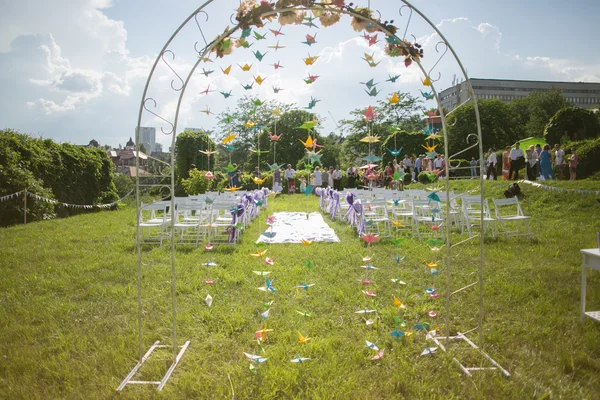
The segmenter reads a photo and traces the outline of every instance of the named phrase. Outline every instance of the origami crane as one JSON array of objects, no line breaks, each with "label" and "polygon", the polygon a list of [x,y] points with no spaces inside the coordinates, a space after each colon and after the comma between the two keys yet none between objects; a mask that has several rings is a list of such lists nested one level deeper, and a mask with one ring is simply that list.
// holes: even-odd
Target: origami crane
[{"label": "origami crane", "polygon": [[371,342],[367,340],[366,341],[366,347],[370,349],[370,350],[379,351],[379,349],[376,345],[376,344]]},{"label": "origami crane", "polygon": [[231,45],[231,38],[228,38],[224,40],[220,43],[220,46],[221,50],[225,50],[229,48]]},{"label": "origami crane", "polygon": [[360,280],[356,280],[364,285],[369,285],[374,283],[374,281],[373,280],[365,279],[358,279]]},{"label": "origami crane", "polygon": [[280,90],[284,90],[278,87],[272,87],[272,88],[274,92],[275,93],[279,93]]},{"label": "origami crane", "polygon": [[269,292],[275,293],[277,292],[275,288],[272,286],[272,282],[267,276],[266,279],[266,286]]},{"label": "origami crane", "polygon": [[378,270],[378,268],[373,266],[372,264],[368,264],[361,266],[361,268],[369,270]]},{"label": "origami crane", "polygon": [[318,75],[313,75],[309,74],[307,78],[304,79],[305,83],[310,84],[314,83],[319,77]]},{"label": "origami crane", "polygon": [[321,122],[319,120],[313,119],[312,121],[308,121],[303,124],[298,128],[302,129],[310,130],[315,129],[313,128]]},{"label": "origami crane", "polygon": [[282,26],[280,26],[279,30],[269,29],[272,33],[274,36],[285,35],[285,34],[281,32],[282,28]]},{"label": "origami crane", "polygon": [[253,99],[252,102],[254,106],[258,106],[256,107],[263,105],[261,104],[265,104],[259,99]]},{"label": "origami crane", "polygon": [[365,88],[365,91],[368,95],[372,97],[376,97],[380,92],[381,91],[378,91],[376,87],[371,88],[373,89],[367,90]]},{"label": "origami crane", "polygon": [[405,336],[406,335],[405,332],[398,330],[400,329],[393,330],[395,331],[390,332],[390,335],[394,337],[399,339],[400,338]]},{"label": "origami crane", "polygon": [[383,349],[376,354],[378,355],[376,355],[369,360],[375,361],[380,359],[383,358],[385,349]]},{"label": "origami crane", "polygon": [[261,252],[257,250],[257,253],[250,254],[250,256],[261,258],[263,258],[267,251],[268,250],[265,250]]},{"label": "origami crane", "polygon": [[259,276],[266,276],[272,272],[268,271],[253,271],[253,273]]},{"label": "origami crane", "polygon": [[355,314],[365,314],[374,313],[377,311],[374,309],[370,309],[364,308],[366,309],[360,310],[355,312]]},{"label": "origami crane", "polygon": [[309,135],[306,141],[301,141],[303,140],[299,139],[306,149],[307,148],[313,148],[313,140],[311,136]]},{"label": "origami crane", "polygon": [[419,90],[424,98],[427,100],[432,100],[434,98],[434,94],[430,92],[424,92],[419,89]]},{"label": "origami crane", "polygon": [[274,331],[272,329],[268,329],[266,324],[265,324],[262,329],[259,330],[255,332],[255,335],[258,340],[262,342],[264,342],[265,341],[267,337],[267,333]]},{"label": "origami crane", "polygon": [[213,301],[213,297],[209,294],[208,294],[205,299],[205,303],[209,306],[207,307],[211,307]]},{"label": "origami crane", "polygon": [[406,285],[406,282],[402,281],[403,280],[393,278],[393,279],[390,280],[393,282],[393,283],[402,285]]},{"label": "origami crane", "polygon": [[426,77],[422,82],[423,85],[426,86],[431,86],[432,84],[431,80],[430,80],[429,76],[426,76]]},{"label": "origami crane", "polygon": [[267,319],[269,315],[270,309],[267,310],[262,313],[258,312],[258,314],[260,318],[261,319],[265,320]]},{"label": "origami crane", "polygon": [[212,285],[216,282],[215,281],[208,279],[204,279],[203,282],[208,285]]},{"label": "origami crane", "polygon": [[251,84],[243,85],[242,83],[242,87],[246,90],[251,90],[253,87],[253,83]]},{"label": "origami crane", "polygon": [[302,22],[302,25],[304,25],[309,27],[320,28],[315,24],[312,22],[318,18],[311,16],[307,16],[309,17],[304,17],[303,20],[307,22]]},{"label": "origami crane", "polygon": [[405,309],[406,308],[404,304],[395,296],[393,296],[393,302],[394,306],[401,309]]},{"label": "origami crane", "polygon": [[367,143],[376,143],[380,141],[378,136],[373,136],[369,134],[369,135],[366,136],[360,139],[360,142]]},{"label": "origami crane", "polygon": [[309,196],[312,192],[313,190],[313,186],[309,183],[308,183],[303,191],[305,195],[305,196]]},{"label": "origami crane", "polygon": [[214,70],[207,70],[203,68],[202,70],[202,74],[204,74],[207,78],[212,72],[213,74]]},{"label": "origami crane", "polygon": [[394,92],[391,98],[389,99],[388,100],[390,104],[395,104],[399,103],[399,99],[400,100],[398,95],[397,92]]},{"label": "origami crane", "polygon": [[312,244],[312,241],[307,240],[303,238],[301,238],[302,243],[303,245],[308,247],[309,246]]},{"label": "origami crane", "polygon": [[229,66],[225,68],[226,69],[221,68],[222,72],[226,75],[229,75],[230,71],[231,71],[232,65],[229,65]]},{"label": "origami crane", "polygon": [[241,38],[246,38],[250,36],[252,32],[252,28],[247,28],[249,29],[245,29],[242,31]]},{"label": "origami crane", "polygon": [[427,140],[436,140],[441,138],[441,135],[433,133],[429,135],[424,139]]},{"label": "origami crane", "polygon": [[278,63],[272,64],[271,64],[276,70],[280,68],[284,68],[283,67],[280,63],[280,61],[276,62]]},{"label": "origami crane", "polygon": [[311,57],[309,53],[308,57],[303,59],[304,63],[308,66],[309,65],[313,65],[319,57],[320,56],[313,56]]},{"label": "origami crane", "polygon": [[306,44],[310,46],[317,43],[316,41],[316,37],[317,33],[316,32],[314,36],[312,35],[306,34],[306,41],[300,43]]},{"label": "origami crane", "polygon": [[374,79],[370,79],[369,81],[365,82],[360,82],[358,83],[366,85],[368,89],[371,89],[377,85],[379,83],[374,83]]},{"label": "origami crane", "polygon": [[248,121],[244,124],[245,127],[249,129],[255,127],[256,125],[256,123],[250,120]]},{"label": "origami crane", "polygon": [[252,66],[252,64],[250,64],[250,65],[246,63],[246,64],[242,66],[238,64],[242,70],[243,71],[250,71],[250,70]]},{"label": "origami crane", "polygon": [[225,190],[230,192],[233,193],[238,190],[241,190],[242,188],[243,187],[232,186],[228,186],[228,187],[223,190]]},{"label": "origami crane", "polygon": [[312,317],[312,312],[308,312],[300,311],[296,310],[296,312],[306,318],[308,317]]},{"label": "origami crane", "polygon": [[376,293],[372,291],[368,291],[362,290],[362,293],[366,295],[364,296],[371,297],[376,297]]},{"label": "origami crane", "polygon": [[393,75],[388,75],[389,77],[389,79],[385,80],[390,82],[392,83],[395,83],[396,81],[401,75],[397,75],[391,76]]},{"label": "origami crane", "polygon": [[212,259],[207,262],[208,263],[204,263],[201,265],[205,266],[210,267],[218,266]]},{"label": "origami crane", "polygon": [[372,106],[369,106],[364,113],[366,122],[368,122],[374,119],[376,116],[375,112],[373,110]]},{"label": "origami crane", "polygon": [[301,357],[299,356],[295,358],[290,360],[290,362],[295,363],[302,363],[306,361],[311,360],[311,358]]},{"label": "origami crane", "polygon": [[254,183],[258,185],[262,185],[264,183],[264,179],[256,177],[253,177],[252,179]]},{"label": "origami crane", "polygon": [[210,84],[209,84],[206,90],[200,92],[199,94],[207,94],[211,92],[213,92],[216,90],[210,90]]},{"label": "origami crane", "polygon": [[423,148],[428,152],[434,152],[437,146],[438,146],[437,144],[432,146],[428,145],[422,145]]},{"label": "origami crane", "polygon": [[304,337],[300,332],[298,332],[299,342],[300,344],[304,344],[311,340],[312,339],[308,337]]},{"label": "origami crane", "polygon": [[224,92],[222,91],[219,93],[223,95],[225,99],[230,97],[231,95],[232,97],[232,90],[228,91],[230,92]]},{"label": "origami crane", "polygon": [[276,134],[270,134],[269,132],[269,137],[271,141],[279,141],[279,140],[282,136],[283,134],[278,135]]},{"label": "origami crane", "polygon": [[253,33],[256,40],[262,40],[266,38],[266,33],[263,35],[259,34],[258,32],[254,31]]},{"label": "origami crane", "polygon": [[301,285],[297,285],[296,288],[299,289],[305,289],[303,290],[308,291],[309,288],[315,285],[316,284],[305,284],[304,281]]},{"label": "origami crane", "polygon": [[[286,47],[287,46],[280,46],[279,44],[279,40],[278,40],[276,45],[271,45],[267,47],[273,49],[276,51],[280,49],[282,49]],[[262,56],[261,59],[262,61]]]},{"label": "origami crane", "polygon": [[214,249],[214,246],[209,243],[205,245],[202,246],[204,247],[206,251],[210,251]]},{"label": "origami crane", "polygon": [[265,78],[263,78],[259,75],[257,76],[255,76],[254,79],[257,84],[260,85],[266,80],[266,76]]},{"label": "origami crane", "polygon": [[244,352],[244,355],[252,362],[258,364],[265,362],[268,358],[263,357],[256,355],[254,355],[247,353]]},{"label": "origami crane", "polygon": [[207,115],[208,115],[215,114],[211,112],[210,109],[210,107],[209,109],[207,105],[207,108],[204,110],[200,110],[200,112],[202,112],[206,114]]},{"label": "origami crane", "polygon": [[377,162],[382,160],[382,158],[374,155],[370,155],[362,158],[362,160],[364,160],[370,163]]},{"label": "origami crane", "polygon": [[380,240],[379,236],[375,235],[368,233],[370,234],[368,234],[361,236],[362,241],[363,240],[369,245],[376,242]]},{"label": "origami crane", "polygon": [[259,52],[258,50],[253,53],[254,55],[258,60],[258,61],[262,61],[262,60],[264,57],[268,52],[262,53],[261,55],[260,50]]},{"label": "origami crane", "polygon": [[217,152],[218,151],[203,150],[199,150],[199,152],[205,155],[209,156],[213,154],[216,154]]},{"label": "origami crane", "polygon": [[403,148],[402,146],[400,149],[398,149],[390,150],[390,149],[386,147],[386,149],[390,155],[394,156],[392,157],[396,157],[402,152]]},{"label": "origami crane", "polygon": [[227,115],[226,117],[221,120],[221,122],[225,123],[226,124],[231,124],[229,123],[233,122],[233,116],[231,116]]},{"label": "origami crane", "polygon": [[439,264],[439,262],[425,262],[425,265],[429,268],[437,268]]},{"label": "origami crane", "polygon": [[304,108],[307,109],[311,109],[315,107],[317,103],[318,102],[322,100],[316,99],[311,96],[311,99],[308,105],[309,106]]}]

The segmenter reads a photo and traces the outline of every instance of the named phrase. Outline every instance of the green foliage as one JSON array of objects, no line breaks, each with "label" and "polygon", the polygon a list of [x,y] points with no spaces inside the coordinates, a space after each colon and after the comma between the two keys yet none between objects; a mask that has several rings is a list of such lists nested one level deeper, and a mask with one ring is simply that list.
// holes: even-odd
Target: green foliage
[{"label": "green foliage", "polygon": [[134,180],[130,177],[122,174],[115,174],[113,179],[119,198],[123,197],[128,194],[131,190],[135,189],[135,184]]},{"label": "green foliage", "polygon": [[[211,151],[215,149],[215,144],[210,137],[210,132],[199,132],[185,131],[177,136],[175,145],[176,159],[175,165],[176,181],[188,178],[190,169],[193,169],[192,165],[199,169],[206,169],[208,165],[208,159],[206,155],[200,153],[199,151],[210,149]],[[214,155],[211,155],[210,165],[214,167]]]},{"label": "green foliage", "polygon": [[569,154],[571,153],[571,149],[575,149],[579,159],[579,164],[577,168],[577,179],[591,176],[600,171],[600,163],[597,161],[600,160],[600,137],[593,139],[589,139],[576,142],[568,142],[565,144],[563,149],[567,156],[566,160],[568,160]]},{"label": "green foliage", "polygon": [[595,138],[600,136],[600,118],[597,114],[590,110],[569,106],[560,110],[553,116],[545,127],[544,136],[547,142],[551,144],[560,143],[567,141],[576,141]]},{"label": "green foliage", "polygon": [[[96,148],[87,148],[66,143],[58,144],[49,139],[36,139],[10,130],[0,131],[0,196],[28,188],[34,188],[40,195],[44,193],[60,202],[75,204],[86,204],[109,203],[119,198],[113,182],[113,165],[104,150]],[[32,211],[32,220],[52,217],[55,212],[59,217],[86,211],[84,209],[74,209],[61,206],[39,205],[40,211]],[[9,216],[10,210],[6,210],[7,214],[0,215],[1,222],[18,221],[14,216]],[[33,201],[30,206],[36,207]]]},{"label": "green foliage", "polygon": [[561,90],[553,87],[549,90],[544,92],[532,92],[525,98],[513,100],[509,105],[513,110],[516,117],[516,124],[524,129],[523,137],[542,137],[547,123],[558,111],[570,105],[565,98]]},{"label": "green foliage", "polygon": [[408,132],[404,130],[393,130],[383,141],[381,145],[381,150],[384,159],[383,163],[391,162],[394,158],[386,149],[393,150],[403,148],[401,152],[396,159],[399,161],[403,160],[405,155],[416,157],[420,154],[424,154],[426,150],[422,147],[425,143],[425,137],[422,132]]}]

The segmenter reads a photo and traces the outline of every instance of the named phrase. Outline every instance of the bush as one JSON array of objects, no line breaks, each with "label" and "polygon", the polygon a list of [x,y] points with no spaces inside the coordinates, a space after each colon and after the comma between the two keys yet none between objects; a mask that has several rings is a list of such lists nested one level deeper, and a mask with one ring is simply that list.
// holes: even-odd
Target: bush
[{"label": "bush", "polygon": [[132,178],[128,176],[121,174],[115,174],[113,181],[115,185],[119,198],[121,198],[128,194],[131,190],[135,189],[135,184]]},{"label": "bush", "polygon": [[[567,142],[563,149],[567,153],[571,153],[571,149],[575,149],[579,158],[579,164],[577,168],[577,179],[584,178],[591,176],[600,171],[600,165],[598,161],[600,158],[600,136],[599,138],[584,140],[576,142]],[[566,160],[571,155],[567,154]]]}]

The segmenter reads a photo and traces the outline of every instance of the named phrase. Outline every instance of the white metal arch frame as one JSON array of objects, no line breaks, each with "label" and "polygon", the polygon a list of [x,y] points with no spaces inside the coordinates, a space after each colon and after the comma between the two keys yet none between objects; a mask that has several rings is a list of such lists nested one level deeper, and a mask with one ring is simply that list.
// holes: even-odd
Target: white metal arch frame
[{"label": "white metal arch frame", "polygon": [[[194,73],[198,66],[218,43],[240,29],[241,23],[235,23],[211,42],[207,42],[199,20],[204,16],[208,22],[208,14],[204,9],[216,0],[208,0],[188,16],[167,40],[154,62],[147,79],[141,99],[138,116],[136,134],[136,147],[139,142],[139,130],[145,112],[154,115],[170,127],[166,133],[161,127],[163,134],[172,135],[171,148],[170,175],[161,177],[170,178],[171,210],[175,208],[175,146],[179,115],[183,97]],[[441,39],[435,47],[437,53],[439,44],[446,46],[442,54],[429,70],[425,69],[419,57],[412,59],[425,77],[430,77],[435,68],[449,50],[465,80],[470,98],[456,108],[472,101],[476,119],[476,131],[468,136],[468,141],[474,141],[467,148],[451,156],[448,153],[448,135],[446,117],[437,91],[432,80],[431,89],[436,101],[442,122],[442,129],[444,137],[444,151],[447,156],[445,175],[449,176],[451,161],[458,155],[470,149],[478,147],[480,161],[484,155],[479,111],[471,83],[466,71],[454,49],[439,29],[419,10],[406,0],[398,0],[401,5],[399,12],[406,8],[409,13],[402,39],[393,33],[379,20],[362,15],[349,6],[339,7],[310,0],[304,0],[292,7],[278,8],[262,14],[261,18],[289,11],[301,11],[322,10],[348,15],[373,25],[387,36],[396,39],[395,43],[409,50],[403,41],[409,28],[413,13],[421,17]],[[189,341],[185,343],[180,351],[177,342],[177,323],[175,257],[175,242],[171,240],[171,285],[172,334],[173,364],[161,382],[148,382],[131,380],[158,342],[153,345],[148,352],[144,353],[143,333],[142,284],[142,252],[140,240],[140,229],[138,225],[136,234],[137,262],[139,362],[121,384],[117,390],[122,390],[127,384],[142,383],[156,384],[161,390],[186,349]],[[148,108],[147,104],[152,102],[155,109],[157,104],[154,98],[148,96],[148,91],[158,66],[161,61],[172,71],[176,79],[171,80],[170,85],[172,90],[179,93],[175,112],[171,120],[163,117]],[[198,48],[199,40],[194,43],[194,51],[198,57],[185,78],[181,78],[164,57],[170,56],[174,61],[175,53],[168,48],[185,27],[193,24],[197,26],[205,46],[201,49]],[[476,237],[471,238],[454,244],[450,242],[450,225],[446,223],[446,285],[445,342],[452,340],[464,340],[477,349],[476,345],[459,332],[457,336],[450,336],[451,279],[452,275],[451,262],[452,248]],[[455,291],[455,293],[470,287],[479,286],[479,315],[476,329],[479,333],[478,344],[482,346],[484,270],[483,233],[479,233],[479,260],[478,281]],[[146,184],[137,172],[136,177],[136,196],[137,212],[140,213],[140,188],[147,186],[157,186],[152,183]],[[482,209],[484,200],[483,172],[480,168],[479,185]],[[482,353],[495,366],[490,369],[498,369],[508,376],[507,372],[488,356]],[[455,360],[466,374],[470,375],[470,369],[465,367],[455,358]],[[136,170],[140,167],[139,155],[136,151]],[[448,179],[446,179],[445,188],[448,196],[450,191]],[[445,220],[449,220],[451,210],[448,205]],[[437,344],[444,348],[438,338],[434,338]],[[171,217],[171,232],[175,220]],[[483,226],[483,212],[479,223]],[[473,368],[472,370],[480,370],[486,368]]]}]

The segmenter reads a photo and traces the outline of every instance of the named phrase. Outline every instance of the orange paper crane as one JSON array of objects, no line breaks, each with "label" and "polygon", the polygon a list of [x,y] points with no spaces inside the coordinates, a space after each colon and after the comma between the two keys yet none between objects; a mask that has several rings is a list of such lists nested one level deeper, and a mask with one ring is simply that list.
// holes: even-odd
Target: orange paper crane
[{"label": "orange paper crane", "polygon": [[305,337],[299,332],[298,331],[299,342],[300,344],[304,344],[311,340],[311,338],[309,337]]},{"label": "orange paper crane", "polygon": [[426,145],[422,145],[423,148],[427,150],[427,152],[431,152],[435,151],[435,150],[438,145],[437,144],[432,146]]},{"label": "orange paper crane", "polygon": [[283,134],[278,135],[276,134],[270,134],[269,132],[269,137],[271,141],[275,141],[275,142],[279,141],[279,140]]},{"label": "orange paper crane", "polygon": [[238,64],[242,70],[243,71],[249,71],[251,69],[252,65],[251,63],[250,65],[246,63],[245,65],[242,65],[244,66]]},{"label": "orange paper crane", "polygon": [[307,148],[313,148],[313,140],[311,136],[309,135],[306,141],[301,141],[303,140],[299,139],[306,149]]}]

